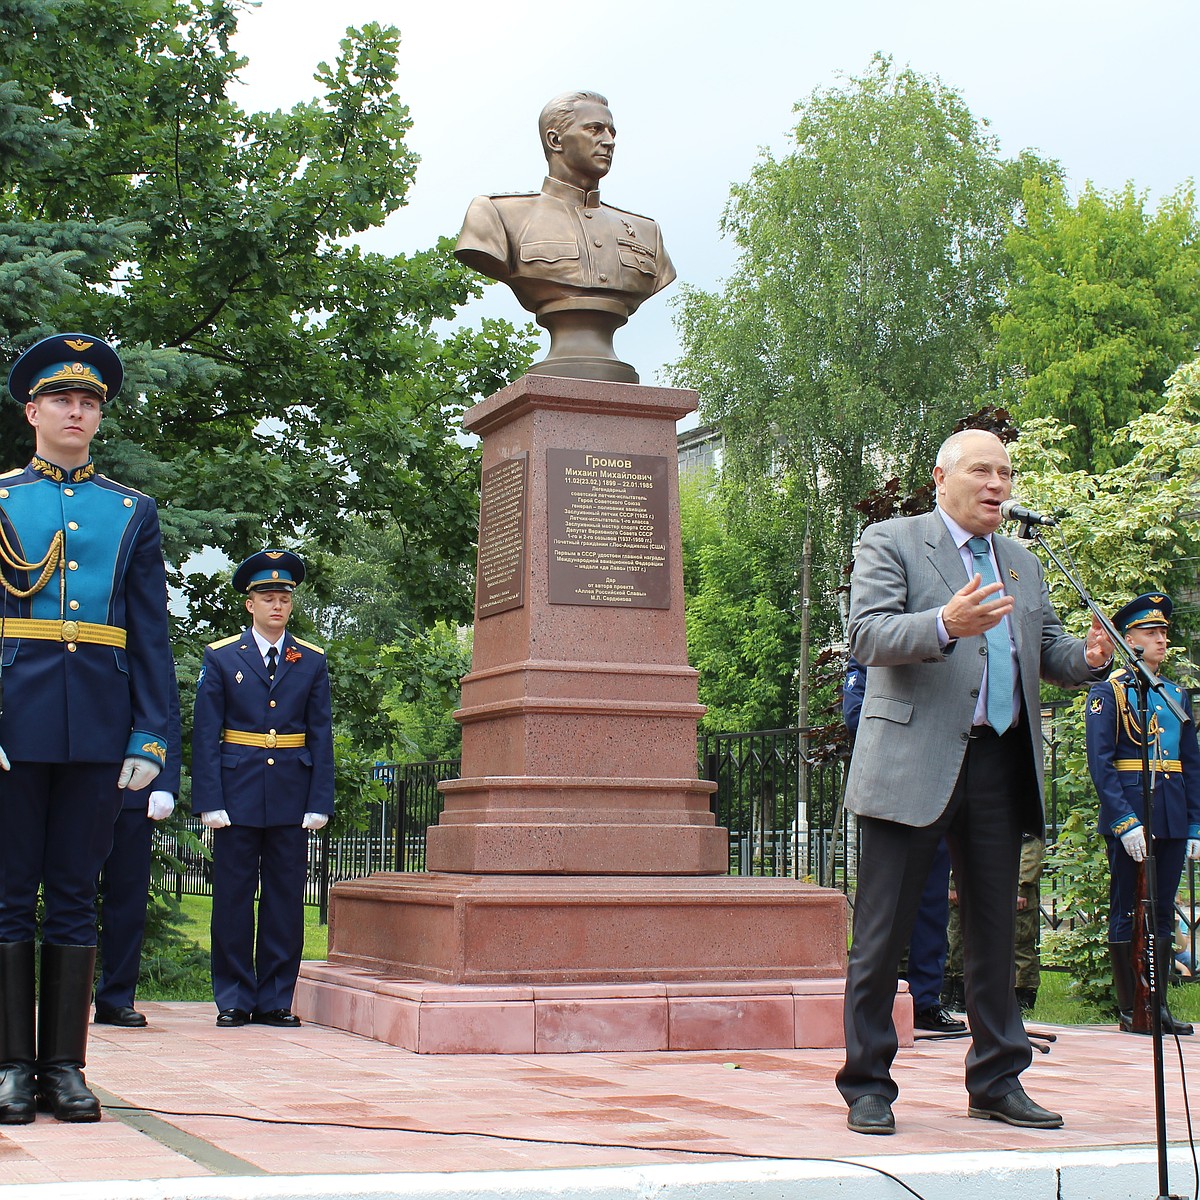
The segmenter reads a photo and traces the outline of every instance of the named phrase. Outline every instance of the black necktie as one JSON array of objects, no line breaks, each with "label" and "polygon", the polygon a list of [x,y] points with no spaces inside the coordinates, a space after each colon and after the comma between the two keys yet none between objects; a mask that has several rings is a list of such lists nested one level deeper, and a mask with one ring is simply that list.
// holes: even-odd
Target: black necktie
[{"label": "black necktie", "polygon": [[269,677],[272,681],[275,677],[278,654],[277,648],[273,645],[269,647],[267,657],[267,665]]}]

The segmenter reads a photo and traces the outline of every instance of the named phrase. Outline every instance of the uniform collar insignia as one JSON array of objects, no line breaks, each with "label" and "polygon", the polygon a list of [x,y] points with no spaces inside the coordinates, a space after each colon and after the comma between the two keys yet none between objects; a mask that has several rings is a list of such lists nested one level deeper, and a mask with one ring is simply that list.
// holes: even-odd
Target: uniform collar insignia
[{"label": "uniform collar insignia", "polygon": [[47,479],[57,483],[81,483],[93,478],[96,474],[94,462],[90,459],[82,466],[69,471],[38,455],[34,455],[30,464],[30,468]]}]

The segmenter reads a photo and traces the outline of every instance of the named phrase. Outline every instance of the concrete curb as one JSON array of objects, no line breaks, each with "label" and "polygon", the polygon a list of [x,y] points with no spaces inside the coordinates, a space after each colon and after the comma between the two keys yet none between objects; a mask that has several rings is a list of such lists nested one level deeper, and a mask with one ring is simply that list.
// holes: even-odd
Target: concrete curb
[{"label": "concrete curb", "polygon": [[[749,1161],[527,1171],[205,1178],[0,1186],[0,1200],[847,1200],[890,1200],[915,1195],[925,1200],[1097,1200],[1139,1200],[1156,1192],[1157,1173],[1155,1148],[1150,1146],[1113,1150],[1083,1150],[1060,1153],[1015,1151],[867,1157],[837,1161]],[[1169,1150],[1168,1160],[1173,1190],[1189,1195],[1193,1189],[1192,1158],[1186,1146]]]}]

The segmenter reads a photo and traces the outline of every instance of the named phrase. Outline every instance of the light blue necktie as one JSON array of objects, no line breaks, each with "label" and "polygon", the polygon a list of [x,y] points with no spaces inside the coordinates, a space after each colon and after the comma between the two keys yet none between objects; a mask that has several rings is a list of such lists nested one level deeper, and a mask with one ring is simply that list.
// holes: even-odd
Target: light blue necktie
[{"label": "light blue necktie", "polygon": [[[1014,684],[1010,644],[1004,620],[985,633],[987,652],[987,688],[986,709],[988,722],[998,734],[1005,732],[1012,722]],[[975,570],[981,577],[983,587],[997,582],[990,557],[988,541],[981,537],[971,537],[967,543],[974,560]]]}]

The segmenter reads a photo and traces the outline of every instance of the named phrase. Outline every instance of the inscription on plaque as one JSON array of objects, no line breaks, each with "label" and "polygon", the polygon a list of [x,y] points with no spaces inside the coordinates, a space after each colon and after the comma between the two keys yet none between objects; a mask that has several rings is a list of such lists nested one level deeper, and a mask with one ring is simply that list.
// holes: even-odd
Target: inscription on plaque
[{"label": "inscription on plaque", "polygon": [[526,551],[526,493],[528,456],[523,454],[488,468],[482,472],[477,570],[476,619],[487,617],[523,606]]},{"label": "inscription on plaque", "polygon": [[547,481],[550,603],[656,609],[670,607],[667,458],[662,456],[623,454],[616,451],[547,450]]}]

